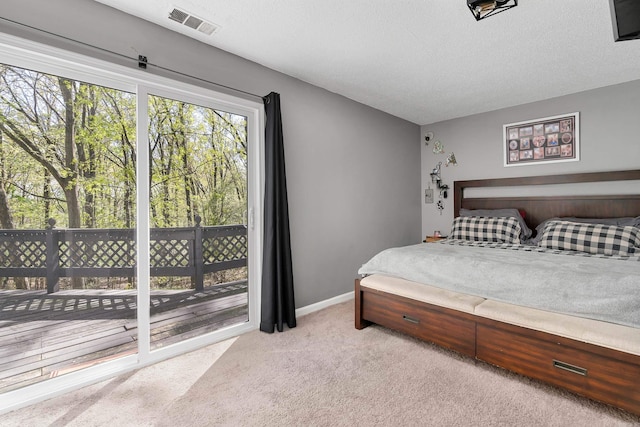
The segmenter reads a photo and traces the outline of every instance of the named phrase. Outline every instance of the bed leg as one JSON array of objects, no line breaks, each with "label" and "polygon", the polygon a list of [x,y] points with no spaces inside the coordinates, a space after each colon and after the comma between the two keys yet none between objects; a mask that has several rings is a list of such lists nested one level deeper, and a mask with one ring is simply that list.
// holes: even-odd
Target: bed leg
[{"label": "bed leg", "polygon": [[355,328],[360,330],[368,326],[371,323],[363,319],[362,314],[362,292],[360,286],[360,279],[355,279],[355,288],[354,292],[355,300]]}]

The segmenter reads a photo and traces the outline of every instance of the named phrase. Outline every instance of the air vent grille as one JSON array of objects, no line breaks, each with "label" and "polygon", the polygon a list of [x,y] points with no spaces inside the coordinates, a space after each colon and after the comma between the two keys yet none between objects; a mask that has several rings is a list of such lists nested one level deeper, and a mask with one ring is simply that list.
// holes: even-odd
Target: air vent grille
[{"label": "air vent grille", "polygon": [[185,22],[183,24],[187,26],[194,29],[198,29],[198,28],[203,22],[202,20],[193,16],[189,16]]},{"label": "air vent grille", "polygon": [[169,18],[177,22],[182,24],[186,20],[189,15],[189,14],[178,9],[174,8],[169,14]]},{"label": "air vent grille", "polygon": [[208,35],[210,35],[214,32],[215,32],[217,28],[216,26],[212,24],[207,22],[203,22],[201,26],[197,29],[200,31]]},{"label": "air vent grille", "polygon": [[199,18],[187,12],[177,8],[173,8],[168,14],[168,18],[174,21],[201,32],[205,34],[210,35],[214,33],[219,27],[212,23]]}]

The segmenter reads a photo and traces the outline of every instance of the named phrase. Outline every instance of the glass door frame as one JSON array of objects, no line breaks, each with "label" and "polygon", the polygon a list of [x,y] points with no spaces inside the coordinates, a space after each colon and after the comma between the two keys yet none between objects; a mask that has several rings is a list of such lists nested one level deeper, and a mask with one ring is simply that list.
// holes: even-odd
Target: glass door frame
[{"label": "glass door frame", "polygon": [[[227,339],[258,328],[260,320],[260,292],[263,224],[262,217],[264,193],[264,109],[262,103],[221,93],[211,89],[156,75],[148,71],[134,69],[23,39],[18,37],[0,33],[0,62],[16,66],[136,93],[137,112],[136,147],[137,158],[136,181],[136,236],[138,244],[137,263],[137,294],[138,352],[133,354],[6,393],[0,394],[0,414],[83,387],[87,385]],[[248,197],[247,201],[248,265],[248,318],[248,322],[228,327],[165,347],[151,350],[150,345],[150,256],[149,184],[148,98],[149,94],[162,96],[240,115],[247,117],[247,154],[248,166],[247,177]]]}]

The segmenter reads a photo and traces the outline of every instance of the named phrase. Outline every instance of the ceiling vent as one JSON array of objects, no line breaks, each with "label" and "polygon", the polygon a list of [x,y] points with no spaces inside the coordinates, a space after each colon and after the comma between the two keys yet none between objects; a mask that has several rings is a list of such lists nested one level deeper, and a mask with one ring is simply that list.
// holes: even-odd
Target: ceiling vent
[{"label": "ceiling vent", "polygon": [[191,28],[199,31],[205,34],[210,35],[214,33],[219,27],[211,22],[208,22],[193,15],[188,12],[181,10],[177,8],[173,8],[173,10],[169,13],[168,18],[174,21]]}]

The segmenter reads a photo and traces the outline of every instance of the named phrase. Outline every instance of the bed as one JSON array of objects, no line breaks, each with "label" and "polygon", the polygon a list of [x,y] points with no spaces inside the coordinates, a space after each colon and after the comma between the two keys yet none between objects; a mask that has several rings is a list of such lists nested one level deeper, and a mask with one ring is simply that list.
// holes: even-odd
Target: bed
[{"label": "bed", "polygon": [[[610,257],[603,255],[583,256],[551,249],[510,251],[501,243],[489,243],[477,248],[445,240],[397,249],[384,256],[390,264],[404,255],[415,264],[418,259],[437,260],[422,269],[430,275],[425,279],[412,273],[416,268],[389,272],[375,263],[377,255],[365,265],[369,270],[355,280],[355,327],[360,330],[373,323],[428,341],[480,360],[640,415],[640,261],[640,253]],[[546,188],[583,183],[608,183],[613,186],[622,181],[640,181],[640,170],[630,170],[532,177],[461,181],[454,182],[454,215],[457,219],[462,210],[515,209],[524,212],[525,225],[549,238],[558,224],[547,219],[560,217],[563,227],[565,218],[615,218],[640,216],[640,191],[619,195],[480,197],[473,194],[476,188],[525,189],[529,186]],[[565,298],[575,305],[563,311],[519,300],[518,289],[529,288],[533,282],[557,287]],[[531,281],[524,284],[507,273],[500,274],[499,287],[479,273],[493,269],[491,258],[504,259],[518,269],[522,268],[520,257],[533,255],[545,277],[531,269],[527,273]],[[460,267],[447,260],[447,252],[454,253],[453,258],[466,259],[478,273],[473,279],[458,273]],[[474,289],[483,280],[491,290],[489,294]],[[563,284],[571,274],[576,276],[573,290]],[[603,291],[605,285],[620,293],[617,301],[608,297],[615,292]],[[585,312],[585,307],[596,307],[593,315]],[[510,294],[501,291],[510,287],[516,290]],[[510,252],[519,252],[512,262]],[[553,265],[555,259],[560,267],[557,272]],[[453,249],[458,246],[465,249],[460,253]],[[579,286],[584,281],[584,292]]]}]

